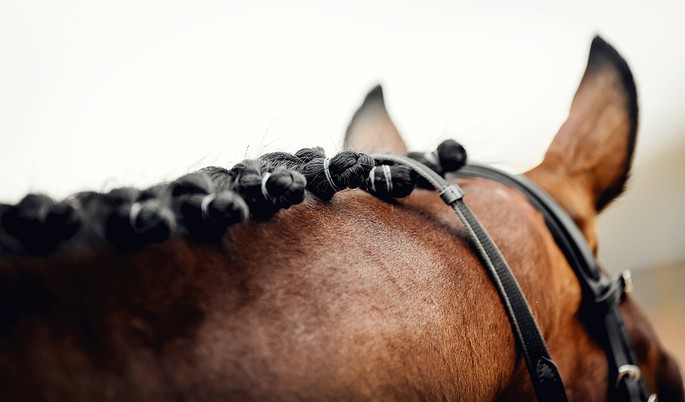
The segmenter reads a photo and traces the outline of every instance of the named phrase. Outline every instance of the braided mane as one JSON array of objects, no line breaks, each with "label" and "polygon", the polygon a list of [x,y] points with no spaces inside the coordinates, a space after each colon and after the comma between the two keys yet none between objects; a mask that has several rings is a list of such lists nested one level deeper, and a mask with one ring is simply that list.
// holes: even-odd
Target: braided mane
[{"label": "braided mane", "polygon": [[[43,194],[29,194],[15,205],[0,204],[0,256],[45,256],[77,244],[84,244],[93,247],[110,245],[121,251],[134,251],[148,244],[163,242],[176,233],[199,241],[220,242],[229,227],[248,219],[267,220],[279,211],[303,202],[307,193],[325,202],[330,201],[339,190],[359,188],[384,199],[408,196],[418,183],[414,172],[403,166],[380,165],[369,155],[349,150],[342,151],[328,159],[321,147],[301,149],[294,154],[279,152],[266,154],[256,159],[245,160],[228,169],[211,165],[170,182],[158,184],[143,190],[127,187],[114,189],[106,193],[88,191],[77,193],[59,202]],[[438,172],[457,170],[466,160],[464,149],[454,141],[443,142],[433,157],[414,152],[410,156],[433,167]]]}]

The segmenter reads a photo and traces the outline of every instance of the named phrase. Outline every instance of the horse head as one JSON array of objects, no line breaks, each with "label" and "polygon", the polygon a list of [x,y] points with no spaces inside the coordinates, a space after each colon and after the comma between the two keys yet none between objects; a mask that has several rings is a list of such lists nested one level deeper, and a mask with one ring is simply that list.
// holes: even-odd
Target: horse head
[{"label": "horse head", "polygon": [[[144,190],[124,188],[105,193],[83,192],[58,202],[41,195],[29,195],[17,205],[0,205],[0,399],[5,400],[475,400],[531,400],[535,395],[505,312],[463,225],[433,192],[414,188],[417,178],[401,166],[380,165],[366,153],[388,152],[405,155],[408,150],[385,108],[381,87],[373,89],[352,119],[345,137],[346,150],[328,159],[321,148],[304,149],[294,154],[277,152],[240,163],[229,169],[214,166]],[[581,315],[582,293],[579,281],[538,211],[514,188],[481,178],[458,178],[465,200],[485,226],[515,274],[564,381],[571,401],[605,401],[613,384],[605,352]],[[596,221],[599,213],[623,191],[630,170],[637,125],[637,100],[634,82],[625,61],[598,37],[592,44],[588,65],[568,116],[540,165],[525,174],[558,202],[575,221],[594,253],[597,249]],[[683,401],[683,383],[677,363],[664,351],[646,317],[628,294],[619,307],[648,389],[663,401]]]},{"label": "horse head", "polygon": [[[600,212],[624,191],[630,172],[638,125],[638,109],[636,89],[631,72],[627,64],[615,50],[600,38],[594,38],[586,71],[572,103],[570,114],[551,144],[541,165],[526,173],[561,204],[579,227],[593,251],[597,252],[597,218]],[[659,395],[659,400],[683,400],[682,376],[675,361],[662,347],[649,321],[631,297],[627,297],[621,304],[621,311],[648,387]],[[595,371],[596,378],[606,374]],[[592,353],[588,350],[579,353]]]},{"label": "horse head", "polygon": [[[636,140],[638,121],[638,106],[636,89],[632,74],[627,64],[617,51],[597,36],[593,41],[586,70],[573,101],[569,115],[552,142],[541,164],[525,174],[561,205],[578,226],[596,256],[597,250],[597,219],[600,212],[624,191],[630,172]],[[569,397],[580,400],[602,400],[612,382],[608,377],[604,351],[585,332],[584,325],[575,319],[579,305],[577,285],[573,279],[565,278],[564,285],[570,297],[558,301],[572,307],[563,320],[558,316],[557,328],[547,329],[559,335],[559,339],[549,338],[550,345],[558,342],[559,350],[553,351],[570,383]],[[664,349],[648,319],[631,296],[621,302],[621,310],[630,337],[635,347],[641,370],[649,389],[658,394],[660,400],[683,400],[683,381],[677,363]],[[371,91],[350,125],[346,138],[346,145],[367,152],[385,151],[406,154],[406,146],[383,106],[382,90],[377,88]],[[545,269],[557,272],[569,271],[565,259],[557,259]],[[515,401],[521,396],[518,390],[513,393]]]}]

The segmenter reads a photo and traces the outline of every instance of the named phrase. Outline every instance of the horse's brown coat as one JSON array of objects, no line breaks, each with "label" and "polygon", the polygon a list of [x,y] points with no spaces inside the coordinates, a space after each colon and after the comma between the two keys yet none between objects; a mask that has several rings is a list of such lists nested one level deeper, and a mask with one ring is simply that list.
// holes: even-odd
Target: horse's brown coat
[{"label": "horse's brown coat", "polygon": [[[57,331],[52,319],[24,317],[16,342],[25,341],[22,359],[43,368],[13,380],[31,390],[31,383],[54,385],[74,382],[69,377],[79,375],[83,394],[92,398],[104,389],[112,389],[114,399],[131,398],[133,389],[151,399],[165,399],[177,393],[197,392],[196,400],[221,399],[221,395],[243,395],[249,399],[270,399],[274,394],[309,399],[418,399],[493,398],[511,382],[517,360],[511,334],[499,327],[507,321],[497,296],[475,257],[471,254],[456,219],[433,194],[423,191],[412,195],[405,205],[391,205],[356,190],[340,193],[332,205],[313,200],[281,214],[271,222],[245,225],[234,229],[227,238],[228,259],[217,249],[189,244],[180,239],[131,258],[86,259],[69,267],[51,266],[58,273],[68,269],[90,284],[69,312],[55,306],[69,303],[66,299],[50,305],[48,315],[61,314]],[[501,187],[493,200],[491,183],[465,183],[477,214],[488,198],[498,212],[483,221],[498,243],[520,232],[547,243],[553,240],[541,230],[542,221],[514,191]],[[545,317],[564,304],[541,302],[563,294],[563,286],[540,288],[523,271],[521,279],[536,312]],[[502,248],[511,265],[521,266],[532,255],[546,258],[535,242],[521,248]],[[49,293],[74,289],[79,284],[48,276]],[[170,316],[186,312],[203,322],[178,320],[173,328],[164,327]],[[175,274],[161,274],[150,260],[178,261],[164,268]],[[273,257],[287,254],[289,263],[274,265]],[[16,270],[26,272],[42,268],[23,263]],[[88,275],[87,269],[96,265],[98,280]],[[472,320],[475,305],[484,317]],[[514,200],[519,208],[500,208]],[[39,344],[37,351],[27,345]]]},{"label": "horse's brown coat", "polygon": [[[106,251],[73,250],[72,254],[43,259],[18,258],[1,263],[0,326],[0,395],[3,400],[389,400],[534,400],[524,362],[517,354],[508,321],[495,290],[470,247],[456,216],[434,193],[421,190],[396,203],[387,203],[357,189],[339,192],[329,204],[311,198],[265,222],[250,221],[230,228],[222,246],[198,243],[179,237],[128,256]],[[606,358],[579,320],[580,287],[540,216],[519,193],[500,184],[474,179],[460,181],[467,201],[503,252],[529,301],[564,379],[571,401],[605,401],[608,384]],[[541,166],[528,174],[570,211],[591,243],[596,247],[595,220],[610,191],[622,188],[632,152],[630,103],[613,58],[592,59],[569,116]],[[649,388],[665,400],[683,400],[682,380],[676,364],[665,354],[646,319],[629,298],[622,304],[627,327],[634,341]],[[377,98],[370,112],[364,106],[350,126],[346,144],[364,150],[407,150]]]}]

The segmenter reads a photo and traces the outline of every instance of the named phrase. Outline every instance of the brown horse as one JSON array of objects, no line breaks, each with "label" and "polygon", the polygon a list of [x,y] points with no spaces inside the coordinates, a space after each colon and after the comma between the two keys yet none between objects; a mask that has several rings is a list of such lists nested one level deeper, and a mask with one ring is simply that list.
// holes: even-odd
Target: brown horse
[{"label": "brown horse", "polygon": [[[213,167],[200,176],[143,191],[124,189],[107,196],[84,192],[56,205],[34,197],[14,206],[3,206],[0,250],[0,401],[258,400],[535,400],[525,363],[517,351],[504,308],[468,240],[464,227],[433,191],[417,190],[399,201],[357,190],[324,193],[309,185],[325,179],[335,188],[360,186],[344,172],[327,179],[303,169],[280,168],[322,160],[334,171],[339,162],[305,154],[271,156],[268,172],[248,161],[229,171]],[[571,401],[605,401],[611,386],[605,353],[577,315],[581,299],[580,284],[539,214],[518,191],[484,179],[459,179],[466,200],[496,242],[517,277],[563,378]],[[566,121],[552,143],[541,165],[525,174],[564,206],[595,251],[597,246],[596,222],[599,212],[622,192],[630,169],[637,123],[636,89],[624,60],[599,38],[594,40],[587,68]],[[683,383],[677,363],[664,351],[646,317],[628,295],[620,307],[648,389],[664,401],[683,401]],[[407,149],[385,109],[380,89],[371,92],[349,126],[344,145],[356,151],[407,154]],[[209,217],[221,200],[234,217],[212,227],[216,238],[192,222]],[[282,203],[266,213],[259,202],[262,195],[268,199],[278,185],[285,189],[268,207]],[[353,153],[355,169],[369,162]],[[34,231],[29,217],[42,216]],[[305,177],[310,194],[301,199]]]}]

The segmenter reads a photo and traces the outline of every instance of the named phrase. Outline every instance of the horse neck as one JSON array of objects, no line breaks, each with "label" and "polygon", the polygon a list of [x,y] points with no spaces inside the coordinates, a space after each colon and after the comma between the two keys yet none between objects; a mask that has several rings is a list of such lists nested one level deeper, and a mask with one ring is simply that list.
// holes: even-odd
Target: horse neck
[{"label": "horse neck", "polygon": [[[607,361],[604,353],[596,341],[589,336],[578,313],[581,297],[581,291],[576,275],[546,227],[543,217],[518,192],[499,184],[473,179],[461,183],[467,194],[467,202],[488,230],[512,269],[537,320],[538,324],[547,343],[552,357],[557,365],[571,400],[602,401],[606,399],[607,373]],[[527,400],[533,398],[532,387],[524,362],[519,358],[509,384],[502,392],[499,399],[508,401]],[[469,203],[468,196],[475,195]]]},{"label": "horse neck", "polygon": [[[18,374],[7,377],[25,385],[72,382],[74,373],[100,380],[82,383],[84,393],[98,394],[97,385],[109,380],[115,396],[124,398],[136,388],[152,399],[168,399],[169,392],[190,393],[202,382],[208,397],[232,392],[257,398],[294,393],[319,399],[346,396],[389,399],[456,398],[492,399],[501,394],[530,395],[530,390],[512,385],[525,382],[508,323],[497,294],[472,251],[455,216],[431,193],[419,191],[400,204],[386,203],[359,191],[340,192],[331,203],[309,200],[264,222],[253,221],[232,227],[221,245],[207,245],[178,238],[125,257],[111,252],[75,254],[44,261],[22,261],[3,266],[3,275],[17,281],[32,277],[33,297],[40,296],[23,315],[4,318],[1,351],[19,348],[27,355],[16,359],[52,367],[59,361],[70,369],[57,375],[8,363]],[[478,182],[467,182],[467,201],[483,221],[517,275],[554,353],[563,346],[559,317],[570,315],[559,311],[557,299],[571,300],[570,309],[578,297],[562,271],[537,268],[556,265],[551,237],[539,227],[545,223],[511,191]],[[135,374],[106,380],[93,367],[108,371]],[[23,295],[9,295],[4,302],[15,302]],[[171,379],[176,385],[173,391],[164,385]],[[561,359],[562,376],[569,369]]]},{"label": "horse neck", "polygon": [[[419,192],[398,204],[385,203],[358,192],[341,193],[331,204],[310,203],[306,214],[296,210],[284,213],[276,221],[264,225],[258,241],[250,241],[255,233],[233,231],[231,244],[254,244],[237,250],[243,271],[256,273],[253,280],[262,295],[281,295],[276,301],[257,309],[269,322],[280,321],[274,336],[300,324],[293,321],[309,315],[319,317],[304,331],[319,332],[329,324],[361,349],[351,349],[346,345],[322,340],[314,350],[326,350],[325,359],[334,359],[339,367],[358,367],[370,370],[368,361],[374,361],[373,371],[379,384],[390,384],[410,367],[413,389],[444,391],[445,395],[474,395],[483,400],[504,393],[524,398],[532,395],[528,380],[523,362],[517,358],[511,330],[498,297],[479,261],[472,254],[464,230],[453,213],[430,192]],[[568,346],[567,329],[583,330],[572,318],[580,300],[579,289],[572,272],[546,230],[543,220],[518,193],[499,185],[477,181],[463,182],[467,190],[467,201],[482,219],[514,270],[555,353]],[[379,352],[379,356],[369,353],[340,355],[336,350],[361,350]],[[563,361],[562,370],[565,374],[575,369],[570,356]],[[369,375],[350,369],[349,382],[364,376],[370,382]],[[272,245],[270,254],[259,253],[259,245]],[[284,262],[275,269],[274,256],[282,256]],[[309,304],[322,306],[310,312],[301,306]],[[269,361],[278,360],[279,356],[270,354]]]}]

